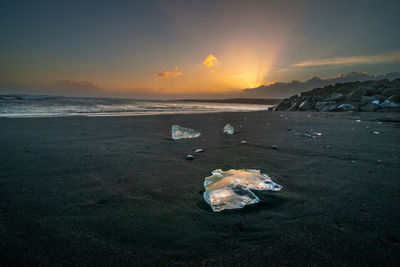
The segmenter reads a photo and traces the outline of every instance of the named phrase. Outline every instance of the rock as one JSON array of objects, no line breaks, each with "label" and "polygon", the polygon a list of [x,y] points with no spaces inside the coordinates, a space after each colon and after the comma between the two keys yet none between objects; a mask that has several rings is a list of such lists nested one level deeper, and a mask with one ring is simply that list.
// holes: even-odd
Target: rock
[{"label": "rock", "polygon": [[276,151],[279,147],[276,145],[272,145],[272,149],[276,149]]},{"label": "rock", "polygon": [[332,111],[333,110],[336,108],[336,103],[335,101],[331,101],[327,102],[321,101],[316,104],[315,109],[319,111],[320,112]]},{"label": "rock", "polygon": [[359,88],[352,91],[352,92],[348,94],[347,99],[352,102],[357,102],[361,101],[361,99],[364,94],[364,90],[363,90]]},{"label": "rock", "polygon": [[379,100],[381,102],[387,99],[388,98],[383,95],[378,95],[380,94],[372,96],[372,99],[375,100]]},{"label": "rock", "polygon": [[366,91],[366,95],[369,96],[375,95],[375,94],[379,93],[379,89],[378,91],[375,87],[371,86],[365,86],[361,88]]},{"label": "rock", "polygon": [[186,160],[193,160],[194,158],[194,156],[192,155],[187,155],[186,158]]},{"label": "rock", "polygon": [[341,93],[333,92],[329,97],[324,100],[329,101],[335,101],[345,99],[345,96]]},{"label": "rock", "polygon": [[287,98],[283,100],[275,107],[274,111],[287,111],[292,105],[296,103],[299,97],[296,95],[293,96],[289,98]]},{"label": "rock", "polygon": [[360,108],[361,111],[366,112],[370,112],[378,110],[380,107],[380,106],[371,102],[372,103],[369,103]]},{"label": "rock", "polygon": [[388,88],[384,90],[382,94],[387,97],[394,95],[395,95],[395,96],[400,98],[400,87],[390,87],[392,88]]},{"label": "rock", "polygon": [[400,106],[400,104],[393,101],[391,101],[388,99],[386,100],[382,103],[379,105],[383,108],[399,108]]},{"label": "rock", "polygon": [[375,100],[374,99],[372,96],[362,96],[361,99],[360,103],[362,104],[360,105],[365,105]]},{"label": "rock", "polygon": [[302,111],[306,111],[312,109],[313,107],[313,105],[308,101],[310,100],[306,99],[305,100],[301,102],[298,108],[298,109]]},{"label": "rock", "polygon": [[197,149],[193,152],[197,153],[201,153],[205,151],[204,150],[200,148],[198,149]]},{"label": "rock", "polygon": [[342,104],[338,106],[336,110],[339,111],[357,111],[359,109],[356,105],[347,103],[343,104]]}]

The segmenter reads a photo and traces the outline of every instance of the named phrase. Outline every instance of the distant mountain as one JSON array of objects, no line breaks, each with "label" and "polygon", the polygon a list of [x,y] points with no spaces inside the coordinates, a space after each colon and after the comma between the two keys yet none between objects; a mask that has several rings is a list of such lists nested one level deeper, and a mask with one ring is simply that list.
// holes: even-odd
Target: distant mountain
[{"label": "distant mountain", "polygon": [[278,82],[268,85],[262,85],[258,87],[245,89],[239,94],[239,97],[248,98],[286,98],[293,95],[299,94],[302,92],[317,88],[323,87],[329,85],[333,85],[339,83],[359,81],[378,80],[387,79],[391,81],[395,79],[400,78],[400,72],[394,72],[381,75],[375,75],[369,74],[362,72],[352,72],[347,74],[340,74],[338,77],[332,78],[323,79],[315,76],[308,80],[304,82],[297,81],[287,82]]}]

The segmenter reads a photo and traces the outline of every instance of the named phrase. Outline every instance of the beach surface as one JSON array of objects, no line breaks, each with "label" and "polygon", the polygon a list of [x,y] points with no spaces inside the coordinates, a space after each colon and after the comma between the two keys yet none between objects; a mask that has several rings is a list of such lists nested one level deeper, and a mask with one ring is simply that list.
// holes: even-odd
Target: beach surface
[{"label": "beach surface", "polygon": [[[365,265],[400,266],[400,113],[382,113],[249,112],[245,113],[228,113],[117,117],[0,118],[0,262],[1,266],[44,265],[83,265],[88,266],[135,265],[258,266],[262,265],[283,266],[291,265],[300,266]],[[246,168],[259,169],[283,187],[281,192],[253,191],[262,201],[239,210],[229,210],[215,213],[203,199],[203,179],[218,167],[224,170]],[[171,124],[192,128],[202,133],[199,138],[171,140]],[[237,133],[231,136],[221,134],[225,123],[233,124]],[[184,158],[189,154],[196,156],[191,162]],[[193,153],[196,148],[205,149],[204,153]]]}]

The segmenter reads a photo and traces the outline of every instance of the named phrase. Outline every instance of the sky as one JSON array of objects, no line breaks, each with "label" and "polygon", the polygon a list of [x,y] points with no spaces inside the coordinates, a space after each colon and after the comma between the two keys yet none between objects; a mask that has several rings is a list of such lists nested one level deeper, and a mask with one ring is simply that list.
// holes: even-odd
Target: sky
[{"label": "sky", "polygon": [[16,93],[159,98],[194,97],[211,97],[278,81],[305,80],[313,76],[325,77],[335,77],[342,73],[357,71],[379,74],[400,70],[400,15],[400,1],[267,1],[216,1],[176,1],[172,0],[164,1],[73,1],[36,1],[0,0],[0,93]]}]

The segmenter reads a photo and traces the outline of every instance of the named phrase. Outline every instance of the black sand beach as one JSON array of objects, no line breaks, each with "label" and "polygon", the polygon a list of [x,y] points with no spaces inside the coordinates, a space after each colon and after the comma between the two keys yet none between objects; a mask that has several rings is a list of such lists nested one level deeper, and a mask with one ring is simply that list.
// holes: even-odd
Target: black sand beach
[{"label": "black sand beach", "polygon": [[[400,113],[358,113],[254,112],[250,113],[233,113],[123,117],[85,117],[0,119],[0,262],[1,266],[44,265],[95,265],[99,266],[122,265],[153,265],[258,266],[262,265],[283,266],[370,265],[395,266],[400,264]],[[255,192],[261,199],[260,203],[237,210],[214,213],[202,197],[204,178],[217,168],[247,168],[260,169],[284,188],[281,192]],[[197,139],[172,140],[170,130],[172,123],[202,131],[202,135]],[[232,136],[224,136],[220,132],[227,121],[239,132]],[[323,133],[315,139],[302,136],[314,132]],[[187,154],[196,155],[193,161],[184,160]],[[204,153],[194,154],[196,147],[205,149]],[[277,145],[280,149],[272,149],[271,145]]]}]

